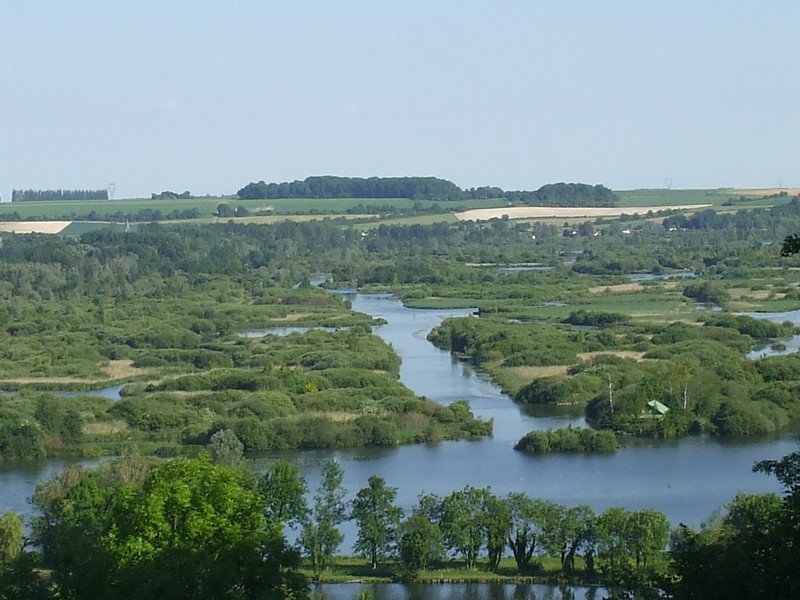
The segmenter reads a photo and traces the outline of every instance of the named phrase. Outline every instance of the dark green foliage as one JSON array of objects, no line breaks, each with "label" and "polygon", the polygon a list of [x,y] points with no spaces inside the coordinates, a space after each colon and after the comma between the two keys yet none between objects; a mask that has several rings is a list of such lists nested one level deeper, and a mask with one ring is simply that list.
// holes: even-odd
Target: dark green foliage
[{"label": "dark green foliage", "polygon": [[534,404],[553,404],[555,405],[571,403],[572,393],[572,389],[571,380],[565,377],[559,376],[537,378],[519,391],[515,396],[514,400],[521,403]]},{"label": "dark green foliage", "polygon": [[770,433],[783,428],[788,424],[788,419],[785,411],[772,403],[766,402],[757,403],[744,401],[727,401],[722,403],[712,418],[712,422],[717,429],[717,432],[723,435],[756,435]]},{"label": "dark green foliage", "polygon": [[16,202],[39,201],[62,201],[85,200],[108,200],[108,190],[66,190],[62,189],[54,190],[20,190],[14,189],[12,192],[11,202]]},{"label": "dark green foliage", "polygon": [[791,335],[794,327],[776,323],[763,319],[758,319],[743,315],[721,314],[715,314],[705,319],[706,326],[726,327],[738,330],[741,334],[748,335],[757,340],[761,340]]},{"label": "dark green foliage", "polygon": [[151,193],[151,199],[158,200],[183,199],[188,199],[192,197],[191,192],[187,191],[180,193],[167,190],[159,193]]},{"label": "dark green foliage", "polygon": [[6,562],[0,561],[0,600],[51,600],[54,596],[50,581],[44,576],[41,570],[41,556],[34,552],[23,552],[13,560]]},{"label": "dark green foliage", "polygon": [[[531,198],[519,198],[527,203],[546,206],[612,206],[616,205],[618,198],[611,190],[601,185],[591,185],[579,183],[567,183],[548,184],[544,185],[532,194]],[[514,198],[514,193],[509,193],[510,198]],[[525,192],[516,192],[521,195]]]},{"label": "dark green foliage", "polygon": [[247,472],[211,464],[207,459],[198,461],[178,459],[151,468],[135,460],[125,460],[91,471],[71,470],[37,490],[34,502],[42,515],[35,521],[35,537],[60,598],[130,598],[153,597],[188,598],[253,597],[278,598],[306,598],[307,582],[296,570],[299,561],[296,553],[289,549],[279,530],[268,527],[262,513],[262,500]]},{"label": "dark green foliage", "polygon": [[790,600],[797,589],[791,546],[786,545],[788,531],[784,529],[784,515],[780,499],[773,494],[755,495],[738,494],[727,506],[727,514],[719,520],[706,524],[698,533],[683,525],[673,536],[672,545],[673,568],[678,577],[674,592],[676,598],[711,600],[733,598],[769,598]]},{"label": "dark green foliage", "polygon": [[302,530],[298,541],[310,561],[314,576],[318,580],[320,575],[327,569],[332,558],[345,538],[337,528],[346,518],[345,492],[343,486],[343,472],[338,463],[332,460],[328,460],[323,464],[321,482],[314,496],[314,502],[311,510],[305,517],[302,524]]},{"label": "dark green foliage", "polygon": [[730,299],[730,295],[723,285],[717,282],[709,281],[693,282],[687,285],[683,292],[684,296],[691,298],[699,302],[724,306]]},{"label": "dark green foliage", "polygon": [[358,554],[368,559],[373,569],[377,568],[380,561],[392,554],[397,538],[397,531],[402,515],[402,510],[394,504],[398,489],[386,486],[383,478],[376,476],[371,476],[368,481],[368,486],[358,491],[352,503],[351,516],[358,526],[358,533],[354,548]]},{"label": "dark green foliage", "polygon": [[766,382],[793,381],[800,380],[800,358],[796,355],[789,355],[787,356],[776,356],[764,358],[759,360],[754,363],[757,370]]},{"label": "dark green foliage", "polygon": [[670,590],[675,599],[770,598],[785,600],[797,598],[800,591],[797,575],[798,562],[795,550],[800,542],[800,452],[795,451],[779,460],[768,460],[757,463],[753,470],[775,475],[784,488],[783,499],[771,494],[753,495],[739,494],[726,506],[727,514],[704,524],[698,533],[683,525],[674,533],[671,545],[672,568],[676,576]]},{"label": "dark green foliage", "polygon": [[266,183],[262,181],[248,184],[237,192],[238,197],[242,199],[316,198],[397,198],[451,200],[461,199],[464,195],[461,189],[451,182],[431,177],[355,178],[328,176],[313,176],[301,181],[286,183]]},{"label": "dark green foliage", "polygon": [[435,561],[440,559],[444,554],[444,548],[442,534],[438,525],[430,520],[426,515],[415,513],[402,522],[399,529],[398,554],[402,567],[404,577],[413,580],[419,571],[426,569]]},{"label": "dark green foliage", "polygon": [[796,234],[791,235],[786,237],[783,241],[781,249],[781,256],[786,257],[794,255],[800,252],[800,236]]},{"label": "dark green foliage", "polygon": [[207,449],[214,463],[230,466],[238,465],[242,462],[244,446],[232,431],[228,429],[222,429],[212,435],[207,445]]},{"label": "dark green foliage", "polygon": [[465,354],[478,364],[503,359],[504,366],[540,366],[570,364],[579,362],[576,354],[580,345],[570,339],[570,331],[549,325],[533,324],[517,324],[513,328],[507,323],[475,318],[452,318],[444,320],[442,324],[432,330],[428,336],[428,340],[438,347],[457,353]]},{"label": "dark green foliage", "polygon": [[294,527],[303,521],[309,513],[305,497],[307,490],[306,484],[297,466],[288,461],[279,461],[268,469],[258,480],[258,487],[266,505],[264,513],[269,524],[288,525]]},{"label": "dark green foliage", "polygon": [[515,444],[513,449],[532,454],[545,454],[555,452],[612,452],[620,446],[615,434],[611,431],[603,430],[562,428],[562,429],[543,431],[531,431]]},{"label": "dark green foliage", "polygon": [[617,313],[607,313],[579,310],[571,312],[564,322],[573,325],[580,326],[597,327],[602,328],[627,323],[631,320],[629,316]]}]

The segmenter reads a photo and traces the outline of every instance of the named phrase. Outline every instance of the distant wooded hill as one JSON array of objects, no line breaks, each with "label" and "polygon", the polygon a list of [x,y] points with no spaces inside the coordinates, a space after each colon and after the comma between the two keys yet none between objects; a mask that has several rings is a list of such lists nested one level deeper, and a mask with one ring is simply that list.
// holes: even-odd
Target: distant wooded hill
[{"label": "distant wooded hill", "polygon": [[579,183],[561,183],[547,184],[534,191],[505,191],[497,187],[483,187],[462,189],[450,181],[433,177],[387,177],[355,178],[331,176],[313,176],[301,181],[279,183],[251,182],[237,192],[239,199],[322,198],[407,198],[417,200],[431,200],[452,201],[489,198],[504,198],[510,201],[525,204],[549,206],[615,206],[618,198],[612,191],[604,186]]}]

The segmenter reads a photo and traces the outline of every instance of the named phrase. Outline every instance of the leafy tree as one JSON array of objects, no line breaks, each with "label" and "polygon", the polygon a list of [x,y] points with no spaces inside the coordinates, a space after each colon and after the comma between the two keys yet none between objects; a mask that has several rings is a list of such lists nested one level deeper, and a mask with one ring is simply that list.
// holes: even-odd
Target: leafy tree
[{"label": "leafy tree", "polygon": [[136,459],[126,459],[89,471],[70,469],[38,490],[33,502],[43,514],[34,523],[35,542],[41,547],[45,566],[51,569],[52,579],[63,598],[129,598],[154,597],[187,598],[255,597],[264,598],[304,598],[307,594],[307,581],[297,570],[299,556],[288,547],[278,527],[269,527],[262,513],[264,504],[252,478],[246,471],[212,464],[208,456],[199,460],[176,459],[152,469],[138,469]]},{"label": "leafy tree", "polygon": [[345,491],[342,486],[343,478],[343,472],[339,464],[332,460],[327,460],[322,468],[322,479],[315,495],[313,509],[304,521],[299,539],[300,544],[311,561],[314,577],[318,580],[323,571],[327,569],[331,559],[341,544],[344,537],[337,527],[345,520],[346,506],[344,501]]},{"label": "leafy tree", "polygon": [[207,446],[210,455],[214,463],[231,466],[237,465],[242,462],[244,446],[233,431],[226,429],[221,429],[212,435]]},{"label": "leafy tree", "polygon": [[120,488],[120,483],[112,476],[106,478],[109,468],[88,471],[75,467],[70,467],[58,476],[37,487],[32,502],[39,514],[33,521],[33,541],[42,551],[43,565],[51,570],[53,581],[64,598],[97,598],[110,596],[112,588],[111,573],[113,560],[108,550],[102,543],[102,538],[110,527],[113,501]]},{"label": "leafy tree", "polygon": [[377,568],[379,560],[390,554],[396,539],[398,525],[402,516],[402,510],[394,504],[397,492],[397,488],[387,487],[383,478],[372,475],[368,481],[368,486],[360,489],[352,503],[351,518],[355,520],[358,526],[358,532],[355,548],[356,552],[370,560],[373,569]]},{"label": "leafy tree", "polygon": [[794,255],[800,253],[800,235],[797,234],[793,234],[786,237],[783,241],[781,249],[781,256],[786,257]]},{"label": "leafy tree", "polygon": [[466,562],[467,569],[474,569],[479,552],[485,543],[485,532],[483,524],[483,509],[486,499],[490,494],[488,488],[477,488],[468,486],[461,490],[455,491],[443,499],[441,510],[441,527],[446,545],[463,556]]},{"label": "leafy tree", "polygon": [[444,553],[442,533],[438,525],[422,513],[414,513],[399,525],[398,553],[405,575],[412,580],[419,571],[427,568],[435,561],[441,558]]},{"label": "leafy tree", "polygon": [[628,528],[630,539],[630,549],[633,555],[637,570],[641,568],[646,569],[655,560],[664,556],[664,552],[669,540],[670,526],[668,518],[662,513],[649,508],[630,514]]},{"label": "leafy tree", "polygon": [[305,597],[305,580],[296,572],[297,556],[287,546],[278,528],[269,528],[263,515],[261,498],[248,473],[213,463],[206,459],[194,460],[176,459],[153,470],[140,488],[123,488],[114,504],[112,523],[102,539],[113,559],[113,578],[119,594],[126,597],[218,598],[233,594],[238,596],[276,598]]},{"label": "leafy tree", "polygon": [[615,581],[620,581],[625,571],[630,554],[630,541],[631,535],[629,513],[621,507],[611,507],[598,516],[596,521],[595,530],[598,555],[605,573]]},{"label": "leafy tree", "polygon": [[488,494],[484,499],[481,518],[485,536],[490,571],[497,571],[505,548],[511,525],[511,512],[504,500],[498,498],[492,494]]},{"label": "leafy tree", "polygon": [[6,511],[0,518],[0,562],[10,562],[17,558],[22,551],[24,539],[24,528],[22,519],[19,514],[12,511]]},{"label": "leafy tree", "polygon": [[574,559],[577,552],[586,539],[594,524],[595,516],[591,508],[585,504],[569,508],[557,505],[558,515],[548,532],[544,533],[548,549],[554,554],[559,556],[562,569],[566,572],[574,571]]},{"label": "leafy tree", "polygon": [[512,552],[519,571],[524,571],[528,566],[537,548],[545,546],[546,538],[559,518],[559,509],[558,505],[544,500],[532,499],[525,494],[518,492],[512,492],[504,499],[510,513],[510,525],[507,538],[508,545]]},{"label": "leafy tree", "polygon": [[281,460],[276,463],[264,473],[257,484],[266,504],[265,515],[269,523],[274,524],[288,525],[293,527],[302,522],[308,514],[308,508],[306,500],[307,485],[297,466],[289,461]]},{"label": "leafy tree", "polygon": [[671,550],[673,569],[678,579],[673,595],[679,599],[765,598],[785,599],[796,598],[796,559],[786,538],[781,500],[773,494],[753,495],[739,494],[727,506],[727,515],[704,524],[698,533],[683,525],[673,536]]}]

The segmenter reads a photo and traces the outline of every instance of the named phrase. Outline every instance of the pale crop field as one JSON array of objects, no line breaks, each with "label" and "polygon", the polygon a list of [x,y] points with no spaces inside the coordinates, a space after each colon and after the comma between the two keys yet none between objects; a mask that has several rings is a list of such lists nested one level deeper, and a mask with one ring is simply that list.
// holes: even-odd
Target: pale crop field
[{"label": "pale crop field", "polygon": [[666,210],[684,210],[693,211],[711,207],[711,204],[689,204],[685,205],[637,206],[617,207],[532,207],[534,206],[477,209],[456,213],[456,218],[460,220],[480,221],[506,217],[510,219],[526,219],[531,220],[553,218],[581,218],[594,219],[600,217],[619,217],[623,214],[633,215],[638,214],[646,214],[650,211],[655,212]]},{"label": "pale crop field", "polygon": [[59,233],[72,223],[69,221],[31,221],[27,222],[15,221],[0,222],[0,232],[7,233],[38,233],[55,234]]}]

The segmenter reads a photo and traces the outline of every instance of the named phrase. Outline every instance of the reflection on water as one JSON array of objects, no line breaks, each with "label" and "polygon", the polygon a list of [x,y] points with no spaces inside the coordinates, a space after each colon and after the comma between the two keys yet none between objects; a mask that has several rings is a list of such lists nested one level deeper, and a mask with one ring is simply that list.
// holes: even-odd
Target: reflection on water
[{"label": "reflection on water", "polygon": [[331,600],[354,600],[364,590],[372,590],[375,600],[600,600],[606,596],[607,592],[606,588],[528,584],[470,583],[468,584],[439,584],[435,585],[415,584],[348,584],[322,585],[312,589],[312,594],[317,593],[321,597]]}]

